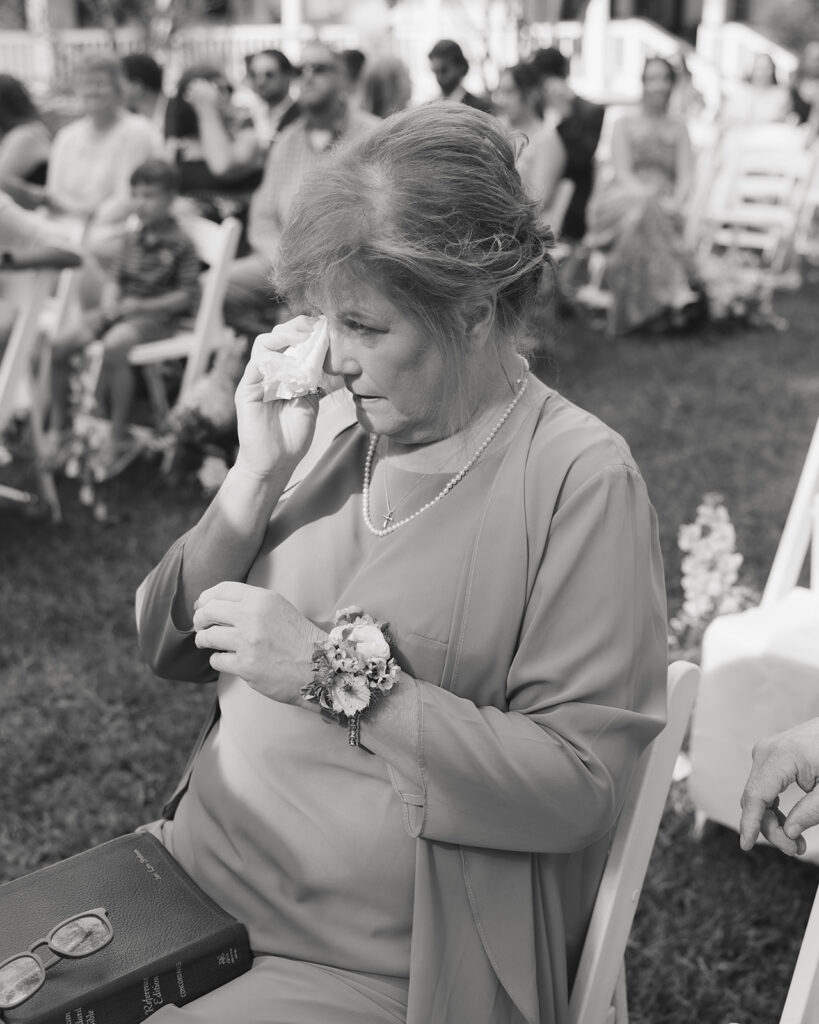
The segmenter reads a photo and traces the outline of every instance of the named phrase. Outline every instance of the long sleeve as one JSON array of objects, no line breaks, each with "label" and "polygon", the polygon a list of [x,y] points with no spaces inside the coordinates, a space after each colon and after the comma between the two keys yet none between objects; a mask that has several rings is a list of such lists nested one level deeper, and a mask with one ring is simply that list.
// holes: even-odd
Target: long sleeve
[{"label": "long sleeve", "polygon": [[200,683],[211,682],[218,676],[209,663],[209,651],[195,647],[193,625],[180,621],[174,610],[182,568],[186,535],[182,535],[169,549],[163,558],[139,586],[136,596],[136,613],[139,647],[145,662],[153,672],[161,678]]},{"label": "long sleeve", "polygon": [[[519,643],[506,680],[507,709],[479,705],[446,690],[405,676],[400,684],[413,689],[411,710],[396,718],[387,713],[362,726],[362,743],[389,762],[395,784],[404,799],[406,825],[411,834],[433,840],[487,848],[541,852],[565,852],[583,848],[606,833],[614,823],[639,756],[664,723],[667,644],[663,577],[655,517],[638,472],[627,465],[615,465],[593,474],[564,499],[551,521],[519,632]],[[487,636],[492,636],[491,620],[486,622]]]}]

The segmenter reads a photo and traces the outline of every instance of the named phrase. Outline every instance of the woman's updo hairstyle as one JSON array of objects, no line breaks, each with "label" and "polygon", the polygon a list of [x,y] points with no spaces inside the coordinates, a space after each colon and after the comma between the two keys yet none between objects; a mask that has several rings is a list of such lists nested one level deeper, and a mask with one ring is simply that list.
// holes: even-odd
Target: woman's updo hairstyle
[{"label": "woman's updo hairstyle", "polygon": [[304,181],[283,234],[274,279],[277,288],[294,309],[309,310],[322,295],[341,296],[349,278],[374,286],[440,346],[448,367],[457,376],[470,319],[489,300],[494,304],[494,327],[513,336],[521,349],[528,344],[525,328],[540,291],[545,267],[551,267],[552,232],[538,226],[534,205],[525,192],[515,165],[515,148],[509,134],[496,118],[461,104],[437,102],[392,115],[358,141],[342,146]]}]

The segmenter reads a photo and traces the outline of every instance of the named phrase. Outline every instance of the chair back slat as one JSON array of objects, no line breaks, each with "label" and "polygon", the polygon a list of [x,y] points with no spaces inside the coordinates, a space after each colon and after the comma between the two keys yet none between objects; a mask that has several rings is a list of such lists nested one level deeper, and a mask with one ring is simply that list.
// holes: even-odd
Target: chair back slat
[{"label": "chair back slat", "polygon": [[614,831],[608,858],[600,883],[572,990],[569,1017],[571,1024],[604,1024],[608,1017],[637,904],[673,776],[673,772],[691,714],[699,680],[699,668],[685,661],[670,665],[668,676],[668,714],[666,726],[645,751],[637,767]]}]

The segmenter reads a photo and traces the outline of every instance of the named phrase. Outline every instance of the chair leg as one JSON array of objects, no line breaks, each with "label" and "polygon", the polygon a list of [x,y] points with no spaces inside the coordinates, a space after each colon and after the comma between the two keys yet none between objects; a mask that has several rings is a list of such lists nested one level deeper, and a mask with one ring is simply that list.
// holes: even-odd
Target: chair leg
[{"label": "chair leg", "polygon": [[62,522],[62,515],[61,506],[54,478],[53,472],[45,467],[43,456],[43,431],[42,412],[36,396],[34,396],[29,416],[29,420],[34,454],[35,469],[38,481],[40,493],[50,510],[52,522],[56,524]]},{"label": "chair leg", "polygon": [[614,993],[613,1006],[615,1013],[615,1018],[616,1024],[628,1024],[628,1009],[626,979],[624,960],[621,964]]}]

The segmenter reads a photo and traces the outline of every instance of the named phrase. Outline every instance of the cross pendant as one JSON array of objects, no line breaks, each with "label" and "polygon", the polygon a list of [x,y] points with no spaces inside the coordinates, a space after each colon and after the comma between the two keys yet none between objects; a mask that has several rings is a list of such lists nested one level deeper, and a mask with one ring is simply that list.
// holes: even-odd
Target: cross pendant
[{"label": "cross pendant", "polygon": [[382,515],[383,522],[382,525],[382,529],[385,529],[392,523],[393,519],[392,509],[388,509],[386,513]]}]

